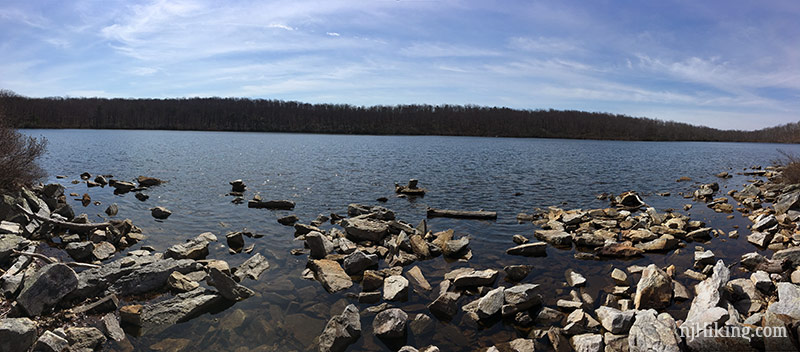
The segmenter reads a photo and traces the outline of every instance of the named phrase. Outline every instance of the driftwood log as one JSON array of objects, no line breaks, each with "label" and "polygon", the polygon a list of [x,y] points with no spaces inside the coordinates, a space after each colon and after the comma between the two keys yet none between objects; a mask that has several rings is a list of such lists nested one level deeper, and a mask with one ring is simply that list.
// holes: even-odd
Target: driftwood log
[{"label": "driftwood log", "polygon": [[105,228],[112,225],[108,222],[96,223],[91,223],[83,224],[68,222],[50,218],[35,214],[17,204],[17,208],[25,214],[30,217],[32,217],[40,221],[46,222],[54,225],[54,226],[74,231],[83,232],[89,232],[101,228]]},{"label": "driftwood log", "polygon": [[[32,258],[36,258],[41,260],[48,264],[58,263],[53,259],[42,254],[36,253],[22,252],[17,250],[13,250],[13,254],[32,257]],[[100,266],[92,264],[75,262],[63,262],[61,263],[70,266],[74,267],[95,268],[99,268]]]},{"label": "driftwood log", "polygon": [[497,219],[497,213],[488,211],[471,211],[453,210],[443,209],[427,208],[427,218],[438,217],[460,218],[467,219]]}]

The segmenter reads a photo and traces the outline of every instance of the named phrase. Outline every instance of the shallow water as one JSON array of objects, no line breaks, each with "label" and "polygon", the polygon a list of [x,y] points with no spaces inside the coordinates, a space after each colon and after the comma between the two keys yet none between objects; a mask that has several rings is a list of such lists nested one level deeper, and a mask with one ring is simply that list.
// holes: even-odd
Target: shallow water
[{"label": "shallow water", "polygon": [[[209,230],[223,239],[212,247],[210,258],[226,259],[233,267],[250,256],[246,254],[229,255],[224,247],[224,233],[245,228],[265,236],[245,240],[268,259],[271,266],[257,282],[244,282],[259,294],[219,312],[204,315],[155,334],[128,337],[136,351],[186,346],[185,350],[307,350],[330,317],[341,312],[345,305],[353,302],[362,310],[368,306],[346,296],[361,291],[358,283],[348,290],[329,295],[318,282],[301,279],[307,256],[292,256],[288,250],[304,245],[294,240],[293,229],[277,223],[276,218],[296,213],[305,224],[320,214],[345,213],[348,203],[377,204],[376,197],[389,197],[385,206],[395,211],[399,219],[415,224],[424,218],[426,207],[498,211],[497,221],[431,219],[427,222],[433,231],[451,229],[470,236],[473,256],[469,263],[449,262],[440,257],[416,263],[434,287],[450,269],[465,266],[499,269],[508,264],[532,264],[535,270],[524,281],[543,285],[546,306],[554,307],[557,299],[570,297],[563,272],[570,267],[588,277],[587,292],[596,297],[595,308],[604,302],[605,292],[614,285],[609,275],[613,267],[654,264],[664,266],[675,263],[679,273],[692,266],[693,243],[680,253],[650,254],[635,260],[582,261],[573,258],[574,251],[549,248],[546,258],[528,258],[505,255],[513,234],[522,234],[533,240],[534,225],[517,223],[515,214],[554,205],[567,209],[608,207],[607,202],[595,199],[597,193],[635,190],[661,212],[670,207],[683,213],[683,204],[694,203],[678,194],[692,192],[699,183],[719,182],[722,195],[731,189],[741,189],[750,177],[734,174],[752,165],[766,166],[779,156],[777,149],[800,153],[799,145],[681,142],[636,142],[419,136],[358,136],[212,132],[93,130],[26,130],[27,135],[47,137],[50,146],[42,164],[51,176],[49,181],[65,184],[68,193],[88,194],[102,205],[85,207],[70,199],[75,210],[99,221],[110,202],[119,204],[118,218],[130,218],[149,237],[131,250],[147,244],[159,250]],[[526,335],[499,319],[488,326],[474,327],[461,324],[461,313],[450,322],[437,321],[434,333],[423,336],[408,335],[407,343],[418,347],[433,344],[450,351],[468,351]],[[740,239],[715,238],[705,246],[728,264],[756,248],[746,242],[748,220],[736,212],[733,220],[726,219],[727,214],[717,214],[699,202],[687,214],[727,233],[739,225]],[[85,184],[70,184],[85,170],[93,174],[113,174],[116,179],[130,180],[142,174],[170,181],[146,191],[150,199],[141,203],[132,194],[114,195],[109,188],[87,188]],[[294,211],[272,211],[231,204],[229,180],[243,179],[248,187],[247,198],[258,192],[264,199],[289,199],[298,203]],[[372,314],[362,317],[363,335],[350,350],[383,350],[400,348],[402,342],[386,342],[371,336]],[[423,198],[409,199],[394,197],[394,182],[404,183],[414,177],[430,192]],[[425,307],[435,296],[411,292],[408,303],[391,302],[410,314],[429,313]],[[174,212],[165,222],[152,219],[148,208],[163,205]],[[682,319],[689,302],[675,304],[667,311]],[[728,170],[735,177],[723,180],[713,174]],[[693,182],[674,182],[680,176],[692,177]],[[656,192],[672,192],[670,197],[656,196]],[[476,298],[462,297],[459,306]],[[691,289],[693,282],[678,278]],[[735,269],[732,277],[744,275]],[[68,175],[59,181],[54,175]]]}]

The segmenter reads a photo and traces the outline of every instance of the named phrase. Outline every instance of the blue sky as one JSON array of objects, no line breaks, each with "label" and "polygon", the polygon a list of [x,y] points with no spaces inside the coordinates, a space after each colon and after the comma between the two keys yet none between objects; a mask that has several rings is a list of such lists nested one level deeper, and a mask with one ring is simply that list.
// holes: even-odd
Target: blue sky
[{"label": "blue sky", "polygon": [[706,125],[720,128],[753,129],[800,120],[800,3],[796,1],[444,1],[432,0],[223,1],[199,0],[171,1],[5,1],[0,4],[0,87],[28,96],[170,97],[229,96],[369,105],[382,104],[470,104],[528,109],[570,109],[610,112]]}]

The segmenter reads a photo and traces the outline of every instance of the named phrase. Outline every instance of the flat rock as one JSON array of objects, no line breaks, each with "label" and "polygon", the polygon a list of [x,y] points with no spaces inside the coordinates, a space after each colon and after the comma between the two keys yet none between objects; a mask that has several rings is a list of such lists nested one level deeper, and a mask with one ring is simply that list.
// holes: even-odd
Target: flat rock
[{"label": "flat rock", "polygon": [[597,255],[605,257],[623,258],[636,257],[640,256],[645,252],[643,249],[637,248],[626,242],[621,243],[614,242],[608,243],[597,249]]},{"label": "flat rock", "polygon": [[468,237],[462,237],[458,239],[446,241],[443,250],[443,254],[447,257],[458,257],[462,255],[466,250],[470,242]]},{"label": "flat rock", "polygon": [[506,289],[502,286],[491,290],[478,300],[478,304],[476,313],[480,319],[487,319],[494,315],[499,313],[504,303],[504,291]]},{"label": "flat rock", "polygon": [[315,279],[320,282],[327,291],[331,293],[340,291],[348,288],[352,286],[352,281],[342,267],[335,261],[324,259],[314,260],[309,262],[308,266],[313,271]]},{"label": "flat rock", "polygon": [[538,240],[546,242],[554,246],[559,247],[570,247],[572,244],[572,235],[563,231],[557,230],[538,230],[533,233]]},{"label": "flat rock", "polygon": [[232,301],[239,301],[253,296],[255,292],[248,288],[239,284],[231,277],[216,268],[211,267],[209,271],[209,276],[213,281],[213,285],[225,299]]},{"label": "flat rock", "polygon": [[40,315],[46,307],[53,306],[59,302],[66,296],[76,289],[78,285],[78,279],[77,275],[69,266],[58,263],[46,265],[37,271],[33,278],[25,286],[17,297],[17,302],[20,306],[28,315],[35,316]]},{"label": "flat rock", "polygon": [[298,222],[299,220],[298,216],[293,214],[293,215],[284,216],[277,219],[278,223],[285,226],[291,226]]},{"label": "flat rock", "polygon": [[358,250],[345,257],[343,262],[343,266],[346,273],[350,275],[354,275],[359,274],[368,268],[373,267],[378,265],[379,259],[376,254],[367,254],[359,250]]},{"label": "flat rock", "polygon": [[181,292],[186,292],[191,291],[199,287],[199,283],[195,281],[190,279],[182,273],[176,271],[171,273],[167,280],[167,285],[170,289]]},{"label": "flat rock", "polygon": [[164,257],[178,259],[204,259],[208,254],[208,247],[209,243],[216,240],[216,236],[209,232],[200,235],[183,243],[174,245],[167,249]]},{"label": "flat rock", "polygon": [[547,242],[536,242],[534,243],[528,243],[513,247],[508,249],[506,253],[510,255],[514,255],[536,257],[542,257],[547,255],[546,252]]},{"label": "flat rock", "polygon": [[102,241],[94,245],[92,252],[93,256],[98,260],[105,260],[111,257],[115,254],[116,250],[113,244],[106,241]]},{"label": "flat rock", "polygon": [[367,218],[351,218],[342,220],[341,225],[345,230],[348,235],[359,241],[368,241],[379,242],[382,238],[388,234],[389,228],[389,224],[383,221]]},{"label": "flat rock", "polygon": [[398,275],[392,275],[384,279],[383,292],[384,300],[389,301],[399,301],[408,299],[408,291],[409,281],[402,276]]},{"label": "flat rock", "polygon": [[246,277],[252,280],[258,280],[261,274],[265,271],[270,267],[268,262],[264,256],[259,253],[257,253],[249,258],[243,263],[236,268],[233,274],[235,279],[239,282],[243,281]]},{"label": "flat rock", "polygon": [[377,314],[373,322],[373,331],[375,335],[381,338],[393,339],[396,338],[401,338],[405,336],[408,316],[404,311],[398,308],[390,308],[392,309],[387,309]]},{"label": "flat rock", "polygon": [[36,342],[37,338],[36,324],[31,320],[27,318],[2,318],[0,321],[0,351],[26,351]]},{"label": "flat rock", "polygon": [[484,270],[467,272],[460,275],[456,277],[453,283],[456,287],[479,286],[490,286],[494,284],[498,275],[498,271],[491,269],[486,269]]},{"label": "flat rock", "polygon": [[[122,316],[124,321],[142,327],[144,332],[186,321],[194,317],[206,312],[223,299],[221,295],[215,292],[207,290],[203,288],[199,288],[192,291],[179,294],[169,299],[152,304],[142,306],[138,306],[138,310],[134,308],[132,315],[136,318],[130,318],[126,319],[124,315]],[[124,310],[121,307],[121,316]],[[126,313],[131,310],[125,309]]]}]

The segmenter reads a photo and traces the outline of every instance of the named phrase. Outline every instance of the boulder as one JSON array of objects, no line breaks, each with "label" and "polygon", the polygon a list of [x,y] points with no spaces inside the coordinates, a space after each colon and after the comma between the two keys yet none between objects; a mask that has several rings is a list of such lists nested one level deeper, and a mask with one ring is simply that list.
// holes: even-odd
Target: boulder
[{"label": "boulder", "polygon": [[407,279],[402,276],[398,275],[392,275],[384,279],[383,291],[383,296],[384,300],[389,301],[403,301],[408,299],[408,287],[409,283]]},{"label": "boulder", "polygon": [[75,242],[69,243],[65,246],[65,250],[74,260],[79,261],[86,261],[90,260],[93,255],[94,245],[91,241],[83,241],[79,242]]},{"label": "boulder", "polygon": [[682,339],[678,332],[675,320],[667,313],[657,314],[656,310],[651,309],[636,311],[634,321],[629,331],[628,340],[628,347],[630,352],[680,352]]},{"label": "boulder", "polygon": [[468,237],[462,237],[458,239],[446,241],[444,246],[443,251],[444,256],[449,257],[458,257],[462,255],[466,251],[468,246],[470,242]]},{"label": "boulder", "polygon": [[773,206],[776,212],[776,214],[780,215],[786,213],[791,209],[800,210],[800,190],[795,191],[783,194],[777,198]]},{"label": "boulder", "polygon": [[314,274],[315,279],[320,282],[327,291],[331,293],[346,289],[352,286],[352,281],[342,267],[335,261],[324,259],[310,261],[308,265]]},{"label": "boulder", "polygon": [[361,335],[361,322],[358,308],[355,305],[349,304],[340,315],[335,316],[329,320],[319,338],[319,350],[322,352],[342,352],[346,350],[348,346],[357,341]]},{"label": "boulder", "polygon": [[237,253],[241,252],[245,245],[244,236],[243,232],[234,232],[226,234],[226,243],[230,249]]},{"label": "boulder", "polygon": [[230,181],[229,184],[230,184],[232,188],[232,192],[236,192],[240,193],[245,192],[246,188],[246,184],[240,179],[236,179],[238,180]]},{"label": "boulder", "polygon": [[126,336],[120,325],[119,319],[117,317],[114,313],[108,313],[101,318],[97,325],[100,331],[108,337],[115,341],[120,341],[124,340]]},{"label": "boulder", "polygon": [[394,339],[395,338],[401,338],[405,336],[408,316],[404,311],[398,308],[391,308],[380,312],[375,317],[373,323],[373,333],[380,338]]},{"label": "boulder", "polygon": [[295,215],[289,215],[277,219],[278,223],[282,224],[280,225],[291,226],[295,224],[295,223],[299,221],[299,218]]},{"label": "boulder", "polygon": [[639,248],[633,247],[630,242],[624,242],[620,243],[616,242],[607,242],[604,246],[597,249],[596,251],[599,256],[608,257],[620,258],[637,257],[642,255],[645,251]]},{"label": "boulder", "polygon": [[151,210],[151,215],[156,219],[161,219],[159,220],[167,219],[172,213],[171,211],[163,207],[160,206],[149,209]]},{"label": "boulder", "polygon": [[329,253],[333,251],[334,247],[333,243],[328,237],[321,233],[316,231],[313,231],[305,235],[305,242],[310,250],[310,257],[314,259],[321,259],[326,257]]},{"label": "boulder", "polygon": [[36,323],[27,318],[0,318],[0,351],[27,351],[36,342],[37,338]]},{"label": "boulder", "polygon": [[59,263],[47,264],[36,272],[36,273],[25,286],[17,297],[17,302],[22,309],[30,316],[36,316],[41,314],[45,308],[57,304],[63,298],[76,289],[78,285],[78,278],[76,274],[69,266]]},{"label": "boulder", "polygon": [[3,265],[7,262],[14,250],[20,250],[28,245],[28,240],[20,236],[8,234],[0,234],[0,265]]},{"label": "boulder", "polygon": [[365,270],[371,267],[377,266],[379,262],[379,257],[375,254],[367,254],[359,250],[358,250],[345,257],[343,262],[343,266],[345,271],[348,275],[354,275],[359,274]]},{"label": "boulder", "polygon": [[635,312],[631,310],[623,312],[617,309],[605,306],[602,306],[595,311],[600,322],[605,329],[613,334],[620,334],[627,333],[633,323],[634,316]]},{"label": "boulder", "polygon": [[758,232],[765,231],[777,225],[778,221],[775,215],[771,214],[766,216],[761,216],[757,218],[755,223],[752,227],[753,230]]},{"label": "boulder", "polygon": [[105,213],[109,216],[116,216],[119,210],[118,207],[119,206],[115,203],[110,204],[105,211]]},{"label": "boulder", "polygon": [[116,249],[113,244],[106,241],[102,241],[93,245],[92,254],[97,260],[103,261],[111,257],[116,253]]},{"label": "boulder", "polygon": [[542,257],[547,255],[546,252],[547,242],[536,242],[534,243],[528,243],[516,246],[508,249],[506,253],[510,255],[514,255],[534,257]]},{"label": "boulder", "polygon": [[502,312],[503,316],[509,316],[518,312],[540,305],[542,301],[542,297],[537,293],[539,285],[535,284],[520,284],[503,290],[505,305],[502,306]]},{"label": "boulder", "polygon": [[779,261],[783,260],[789,262],[792,267],[796,267],[800,266],[800,246],[791,248],[780,250],[774,253],[772,257],[772,261]]},{"label": "boulder", "polygon": [[388,234],[389,226],[386,222],[368,218],[353,218],[342,220],[341,224],[344,228],[347,234],[357,241],[364,241],[366,240],[375,242],[379,242],[382,238]]},{"label": "boulder", "polygon": [[587,333],[585,334],[576,335],[570,338],[570,343],[576,352],[600,352],[604,351],[603,335],[599,334]]},{"label": "boulder", "polygon": [[504,303],[504,292],[505,288],[502,286],[491,290],[478,300],[477,310],[476,313],[480,319],[487,319],[499,313]]},{"label": "boulder", "polygon": [[109,185],[115,188],[115,192],[118,193],[124,193],[129,192],[135,189],[136,187],[135,183],[125,181],[121,181],[111,180],[110,182],[109,180]]},{"label": "boulder", "polygon": [[[133,265],[117,272],[110,274],[112,278],[120,274],[125,273],[109,286],[109,292],[124,296],[146,293],[152,291],[163,289],[166,285],[168,279],[172,272],[177,271],[183,274],[196,271],[202,270],[202,265],[192,260],[182,259],[184,260],[167,259],[155,261],[146,265],[139,266]],[[84,275],[88,270],[80,273],[78,289],[76,291],[81,290],[86,281]],[[102,287],[102,284],[95,287],[95,289]],[[114,266],[108,268],[113,271]],[[93,275],[86,275],[90,277]]]},{"label": "boulder", "polygon": [[642,276],[638,283],[634,299],[634,305],[636,309],[643,309],[654,308],[659,309],[669,306],[672,296],[672,280],[666,273],[654,264],[650,264],[642,273]]}]

